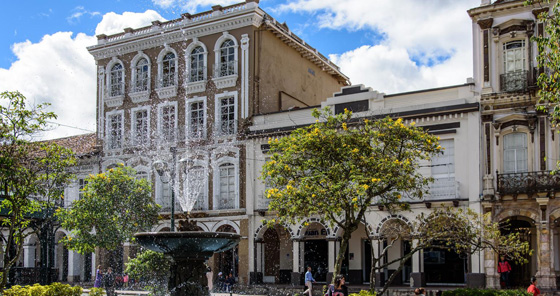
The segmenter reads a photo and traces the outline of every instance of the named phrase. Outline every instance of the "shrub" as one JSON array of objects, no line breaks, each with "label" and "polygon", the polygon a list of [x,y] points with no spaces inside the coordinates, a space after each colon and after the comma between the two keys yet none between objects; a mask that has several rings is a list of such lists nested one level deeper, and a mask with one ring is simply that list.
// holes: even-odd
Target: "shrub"
[{"label": "shrub", "polygon": [[103,288],[92,288],[91,290],[90,288],[89,296],[104,296],[105,294],[105,292]]},{"label": "shrub", "polygon": [[362,290],[358,293],[352,293],[348,295],[351,296],[375,296],[378,294],[375,292],[371,293],[371,291],[369,290]]},{"label": "shrub", "polygon": [[16,285],[10,288],[3,291],[3,296],[80,296],[82,293],[82,288],[78,286],[73,287],[69,285],[65,284],[58,283],[54,283],[47,286],[42,286],[38,284],[34,284],[33,286],[23,286]]},{"label": "shrub", "polygon": [[451,290],[447,291],[444,291],[442,295],[445,296],[532,296],[532,294],[527,292],[523,290],[504,290],[482,289],[476,289],[462,288],[460,289]]}]

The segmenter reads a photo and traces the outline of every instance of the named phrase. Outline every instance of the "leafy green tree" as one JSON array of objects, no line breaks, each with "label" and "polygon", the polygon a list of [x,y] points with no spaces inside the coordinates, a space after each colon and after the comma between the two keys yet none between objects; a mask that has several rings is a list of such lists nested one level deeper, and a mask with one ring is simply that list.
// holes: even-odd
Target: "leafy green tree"
[{"label": "leafy green tree", "polygon": [[146,284],[144,288],[151,291],[155,295],[165,295],[167,292],[167,281],[170,275],[171,260],[162,253],[149,250],[144,250],[134,258],[129,260],[126,264],[126,268],[125,272],[129,274],[129,276],[142,284]]},{"label": "leafy green tree", "polygon": [[[372,273],[378,272],[396,263],[398,267],[389,277],[378,295],[383,295],[395,277],[399,275],[406,262],[411,259],[413,255],[423,249],[436,248],[453,251],[459,254],[468,255],[487,250],[507,256],[510,260],[522,263],[528,262],[526,258],[532,254],[529,243],[521,240],[519,233],[502,234],[503,226],[490,220],[490,213],[481,215],[468,208],[458,208],[440,207],[427,214],[422,213],[413,221],[409,224],[397,219],[390,220],[382,226],[380,239],[386,241],[387,245],[375,256],[372,248]],[[382,260],[398,240],[406,240],[414,242],[410,252],[383,263]],[[375,285],[370,285],[372,290]]]},{"label": "leafy green tree", "polygon": [[334,116],[327,109],[322,112],[314,109],[313,116],[317,118],[316,123],[296,130],[286,137],[270,140],[271,159],[263,167],[262,178],[267,180],[272,189],[267,190],[267,197],[272,198],[268,208],[277,213],[277,218],[268,222],[292,224],[303,218],[315,215],[320,216],[327,223],[338,226],[343,230],[341,246],[338,252],[334,270],[335,274],[340,272],[342,261],[352,234],[365,219],[365,215],[372,205],[377,204],[392,212],[408,208],[408,203],[402,201],[401,195],[421,198],[427,191],[430,180],[417,172],[419,160],[430,159],[431,155],[441,151],[437,138],[412,124],[408,126],[403,124],[402,119],[385,118],[373,121],[366,119],[352,119],[352,113],[348,111]]},{"label": "leafy green tree", "polygon": [[46,219],[42,214],[46,209],[54,207],[61,200],[64,187],[70,180],[72,175],[67,168],[76,164],[73,152],[52,142],[40,142],[32,141],[38,133],[48,128],[47,121],[57,118],[54,113],[45,111],[49,104],[40,104],[30,109],[26,103],[26,99],[20,92],[1,92],[0,97],[0,187],[1,200],[0,209],[1,218],[0,225],[7,234],[3,239],[2,247],[4,268],[0,278],[0,294],[4,289],[7,283],[9,271],[15,264],[22,253],[24,239],[33,233],[29,225],[38,218]]},{"label": "leafy green tree", "polygon": [[[544,35],[534,35],[531,39],[537,43],[538,51],[537,60],[539,67],[544,70],[538,77],[537,83],[539,90],[538,94],[540,98],[540,103],[539,110],[547,112],[551,109],[552,115],[552,122],[557,125],[560,121],[560,2],[556,2],[552,7],[550,13],[546,10],[539,14],[538,18],[544,25]],[[528,1],[529,4],[536,4],[537,1]],[[545,3],[551,3],[548,1],[542,1]],[[539,5],[542,4],[539,0]]]},{"label": "leafy green tree", "polygon": [[82,254],[92,252],[98,247],[110,250],[114,250],[125,242],[132,241],[134,233],[148,230],[157,222],[159,206],[155,202],[151,195],[151,184],[145,179],[138,179],[133,169],[122,165],[97,175],[91,175],[86,179],[88,184],[84,187],[82,198],[73,202],[70,208],[57,210],[57,216],[61,221],[62,227],[71,231],[71,235],[63,239],[64,244],[70,249]]}]

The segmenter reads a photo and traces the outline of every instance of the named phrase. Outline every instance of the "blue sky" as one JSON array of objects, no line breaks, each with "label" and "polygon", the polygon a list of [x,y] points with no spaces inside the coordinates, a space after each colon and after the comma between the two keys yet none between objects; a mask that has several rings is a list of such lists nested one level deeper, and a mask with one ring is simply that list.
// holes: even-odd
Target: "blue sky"
[{"label": "blue sky", "polygon": [[[291,30],[338,65],[354,84],[364,84],[381,92],[394,93],[464,83],[472,74],[471,21],[465,11],[480,4],[480,0],[398,0],[261,0],[259,6],[280,22],[286,22]],[[59,117],[52,129],[45,137],[50,138],[82,133],[95,130],[95,100],[96,92],[95,63],[85,48],[96,43],[95,34],[113,30],[120,31],[124,28],[143,26],[158,18],[175,19],[185,12],[194,13],[210,10],[212,5],[220,4],[224,6],[240,2],[240,0],[100,0],[93,1],[72,0],[26,0],[22,1],[5,1],[0,13],[0,90],[20,90],[32,103],[49,102]]]}]

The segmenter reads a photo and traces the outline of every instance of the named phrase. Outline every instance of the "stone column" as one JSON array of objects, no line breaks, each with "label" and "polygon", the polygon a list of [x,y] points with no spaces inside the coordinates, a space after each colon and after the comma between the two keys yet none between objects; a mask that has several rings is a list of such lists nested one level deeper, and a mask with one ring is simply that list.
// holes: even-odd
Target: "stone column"
[{"label": "stone column", "polygon": [[[425,276],[423,268],[423,250],[421,250],[412,256],[412,271],[410,277],[411,277],[410,282],[411,287],[421,287],[425,286]],[[418,240],[412,240],[412,250],[418,245]]]},{"label": "stone column", "polygon": [[538,279],[539,286],[546,290],[556,290],[556,277],[555,275],[551,252],[551,236],[552,234],[549,228],[550,224],[548,221],[547,205],[549,200],[548,197],[537,197],[536,200],[541,210],[541,222],[536,224],[537,232],[537,244],[538,248],[537,253],[537,271],[536,275]]},{"label": "stone column", "polygon": [[292,240],[293,244],[293,264],[291,276],[291,284],[294,285],[300,285],[300,281],[301,273],[299,272],[300,266],[300,240],[298,239],[294,239]]},{"label": "stone column", "polygon": [[24,267],[35,267],[35,256],[36,246],[34,245],[25,245],[23,246],[24,258]]},{"label": "stone column", "polygon": [[337,248],[336,239],[334,238],[329,238],[327,239],[328,243],[328,268],[327,279],[327,283],[330,283],[332,279],[334,272],[336,256],[337,256]]},{"label": "stone column", "polygon": [[82,268],[82,259],[80,254],[76,252],[72,251],[68,251],[68,282],[75,282],[80,281],[81,272]]}]

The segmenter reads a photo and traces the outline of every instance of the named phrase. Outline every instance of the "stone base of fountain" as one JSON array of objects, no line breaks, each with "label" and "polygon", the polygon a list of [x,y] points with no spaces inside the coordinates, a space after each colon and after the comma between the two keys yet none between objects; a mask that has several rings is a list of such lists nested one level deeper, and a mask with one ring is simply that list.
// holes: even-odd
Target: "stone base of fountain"
[{"label": "stone base of fountain", "polygon": [[208,286],[208,281],[206,276],[207,268],[205,261],[215,253],[229,250],[237,245],[241,236],[233,233],[204,232],[200,231],[191,231],[198,229],[195,223],[187,221],[179,221],[180,231],[174,232],[158,232],[136,233],[135,237],[138,243],[145,248],[168,255],[173,259],[173,264],[171,268],[171,275],[168,286],[171,296],[205,296],[209,295]]}]

